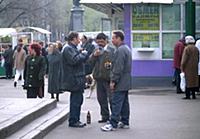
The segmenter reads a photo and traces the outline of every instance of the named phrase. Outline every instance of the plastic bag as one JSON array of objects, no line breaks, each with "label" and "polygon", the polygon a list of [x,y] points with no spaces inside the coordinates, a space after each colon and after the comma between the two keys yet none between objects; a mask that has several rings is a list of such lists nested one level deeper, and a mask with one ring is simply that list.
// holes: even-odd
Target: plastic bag
[{"label": "plastic bag", "polygon": [[185,92],[186,88],[185,74],[183,73],[184,72],[180,73],[180,79],[181,79],[180,83],[180,87],[183,92]]},{"label": "plastic bag", "polygon": [[4,67],[5,61],[4,57],[1,61],[1,67]]}]

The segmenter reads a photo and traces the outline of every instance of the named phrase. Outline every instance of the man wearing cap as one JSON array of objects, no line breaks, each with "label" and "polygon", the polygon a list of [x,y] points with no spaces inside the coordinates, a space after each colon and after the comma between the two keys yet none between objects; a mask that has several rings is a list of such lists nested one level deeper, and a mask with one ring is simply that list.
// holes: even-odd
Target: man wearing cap
[{"label": "man wearing cap", "polygon": [[196,99],[195,92],[198,88],[198,66],[199,56],[199,52],[197,47],[195,47],[195,41],[193,37],[191,36],[186,36],[185,38],[186,48],[184,50],[182,59],[181,64],[181,71],[185,73],[186,85],[186,92],[185,90],[186,97],[182,98],[185,99],[190,99],[191,92],[192,94],[192,99]]}]

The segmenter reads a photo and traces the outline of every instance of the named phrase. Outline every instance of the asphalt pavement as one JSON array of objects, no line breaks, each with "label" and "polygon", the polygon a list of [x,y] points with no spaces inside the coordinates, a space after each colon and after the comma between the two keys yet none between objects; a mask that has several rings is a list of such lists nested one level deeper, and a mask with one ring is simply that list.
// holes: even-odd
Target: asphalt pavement
[{"label": "asphalt pavement", "polygon": [[[86,117],[88,109],[91,113],[92,123],[81,129],[73,128],[68,128],[68,122],[66,121],[61,125],[56,128],[47,135],[45,139],[81,139],[123,139],[185,139],[200,139],[200,96],[197,96],[197,100],[183,100],[184,94],[175,94],[175,87],[163,88],[150,88],[146,87],[148,88],[135,89],[131,91],[129,97],[131,114],[130,117],[130,129],[117,129],[117,131],[106,132],[102,132],[99,128],[105,124],[100,124],[96,121],[100,120],[99,107],[95,94],[94,93],[91,99],[85,99],[82,109],[81,116],[81,121],[86,123]],[[85,96],[87,96],[89,92],[85,92]]]},{"label": "asphalt pavement", "polygon": [[[130,91],[129,99],[130,103],[130,129],[117,129],[117,131],[107,132],[101,132],[100,127],[104,125],[97,122],[100,118],[99,110],[99,106],[96,97],[96,93],[93,93],[91,99],[85,99],[88,94],[88,90],[85,91],[84,98],[84,103],[82,108],[81,117],[81,122],[86,122],[86,115],[89,110],[91,113],[92,123],[84,128],[69,128],[67,120],[64,122],[49,133],[45,137],[45,139],[94,139],[122,139],[120,138],[129,139],[127,138],[136,139],[200,139],[200,96],[198,95],[196,100],[183,100],[184,94],[175,94],[175,87],[161,87],[163,88],[155,87],[148,87],[142,88],[134,89]],[[0,79],[0,98],[26,98],[26,91],[22,89],[20,83],[15,89],[13,85],[13,80]],[[61,94],[59,104],[67,104],[69,101],[69,93],[65,92],[64,94]],[[45,98],[50,98],[50,94],[45,93]],[[46,80],[46,87],[48,82]],[[45,89],[47,93],[47,86],[46,89]]]}]

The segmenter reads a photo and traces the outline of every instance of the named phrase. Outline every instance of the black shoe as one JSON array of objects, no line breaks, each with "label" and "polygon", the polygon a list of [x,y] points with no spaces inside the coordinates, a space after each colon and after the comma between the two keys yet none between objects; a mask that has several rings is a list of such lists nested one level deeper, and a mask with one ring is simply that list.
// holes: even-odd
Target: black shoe
[{"label": "black shoe", "polygon": [[58,103],[59,101],[59,94],[56,94],[56,99]]},{"label": "black shoe", "polygon": [[15,80],[14,85],[15,88],[17,86],[17,82]]},{"label": "black shoe", "polygon": [[188,97],[183,97],[185,98],[181,98],[184,99],[191,99]]},{"label": "black shoe", "polygon": [[79,122],[74,123],[76,124],[69,124],[69,127],[80,128],[84,128],[82,127],[86,126],[86,124],[79,121]]},{"label": "black shoe", "polygon": [[97,122],[99,123],[105,123],[109,120],[107,119],[102,119]]},{"label": "black shoe", "polygon": [[196,99],[196,96],[192,96],[192,99]]}]

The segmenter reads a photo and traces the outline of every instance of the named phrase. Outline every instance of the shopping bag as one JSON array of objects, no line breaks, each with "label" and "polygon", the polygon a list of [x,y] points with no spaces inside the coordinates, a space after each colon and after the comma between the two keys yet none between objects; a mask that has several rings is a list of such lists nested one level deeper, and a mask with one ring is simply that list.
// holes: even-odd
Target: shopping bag
[{"label": "shopping bag", "polygon": [[5,61],[4,57],[1,61],[1,67],[4,67]]},{"label": "shopping bag", "polygon": [[180,74],[181,81],[180,82],[180,87],[183,92],[185,92],[186,86],[185,75],[182,71]]}]

